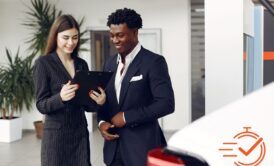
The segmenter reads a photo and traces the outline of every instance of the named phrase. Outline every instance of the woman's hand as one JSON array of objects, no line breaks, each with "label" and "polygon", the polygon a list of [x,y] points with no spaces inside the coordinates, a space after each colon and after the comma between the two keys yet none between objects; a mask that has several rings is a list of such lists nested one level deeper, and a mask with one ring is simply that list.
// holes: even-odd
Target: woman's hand
[{"label": "woman's hand", "polygon": [[62,101],[68,101],[72,99],[74,96],[75,98],[75,92],[78,88],[79,86],[76,84],[71,84],[71,81],[67,81],[69,82],[63,86],[61,90],[60,94]]},{"label": "woman's hand", "polygon": [[103,105],[105,103],[106,99],[106,95],[104,90],[100,87],[97,88],[99,89],[100,93],[97,92],[93,90],[92,89],[89,93],[90,98],[95,101],[98,105]]}]

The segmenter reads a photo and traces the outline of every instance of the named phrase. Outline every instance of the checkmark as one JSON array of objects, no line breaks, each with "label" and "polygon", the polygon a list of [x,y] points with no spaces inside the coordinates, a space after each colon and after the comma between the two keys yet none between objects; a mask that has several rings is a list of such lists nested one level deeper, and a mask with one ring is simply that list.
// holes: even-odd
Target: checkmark
[{"label": "checkmark", "polygon": [[240,153],[241,152],[246,156],[247,156],[260,144],[263,140],[263,138],[259,138],[252,146],[253,147],[251,147],[246,151],[240,147],[239,148]]}]

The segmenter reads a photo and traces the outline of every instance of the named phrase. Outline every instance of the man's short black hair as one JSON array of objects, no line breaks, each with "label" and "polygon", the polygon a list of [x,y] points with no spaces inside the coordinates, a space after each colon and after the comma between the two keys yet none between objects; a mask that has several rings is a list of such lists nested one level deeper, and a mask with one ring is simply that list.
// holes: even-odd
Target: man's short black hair
[{"label": "man's short black hair", "polygon": [[128,27],[128,28],[132,29],[135,28],[139,29],[142,28],[142,19],[140,15],[141,14],[136,13],[136,11],[132,9],[125,8],[123,9],[118,9],[114,12],[109,15],[108,18],[107,25],[109,28],[111,24],[112,24],[116,25],[126,23]]}]

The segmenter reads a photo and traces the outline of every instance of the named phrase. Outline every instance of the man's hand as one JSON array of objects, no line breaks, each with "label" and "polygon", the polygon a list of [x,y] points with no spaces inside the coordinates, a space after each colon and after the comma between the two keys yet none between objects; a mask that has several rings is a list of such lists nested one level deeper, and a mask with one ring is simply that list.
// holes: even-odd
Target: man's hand
[{"label": "man's hand", "polygon": [[119,136],[118,134],[111,134],[107,131],[111,128],[114,128],[114,125],[110,124],[112,123],[106,122],[102,122],[99,127],[99,129],[101,133],[101,134],[105,139],[109,141],[114,140],[120,137]]},{"label": "man's hand", "polygon": [[121,127],[125,126],[126,122],[124,120],[124,113],[122,112],[120,112],[116,114],[111,120],[112,124],[116,126],[115,127],[121,128]]}]

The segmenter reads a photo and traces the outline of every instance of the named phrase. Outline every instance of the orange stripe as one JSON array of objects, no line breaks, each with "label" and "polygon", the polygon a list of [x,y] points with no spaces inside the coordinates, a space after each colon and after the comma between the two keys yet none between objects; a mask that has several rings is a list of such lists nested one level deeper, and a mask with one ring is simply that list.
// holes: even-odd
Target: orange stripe
[{"label": "orange stripe", "polygon": [[274,52],[264,52],[264,58],[263,56],[264,60],[274,60]]},{"label": "orange stripe", "polygon": [[220,148],[219,151],[232,151],[234,149],[230,148]]},{"label": "orange stripe", "polygon": [[223,155],[223,157],[237,157],[237,155]]},{"label": "orange stripe", "polygon": [[223,144],[225,145],[230,144],[237,144],[237,142],[224,142]]},{"label": "orange stripe", "polygon": [[246,60],[247,56],[246,52],[244,52],[243,55],[243,59]]}]

